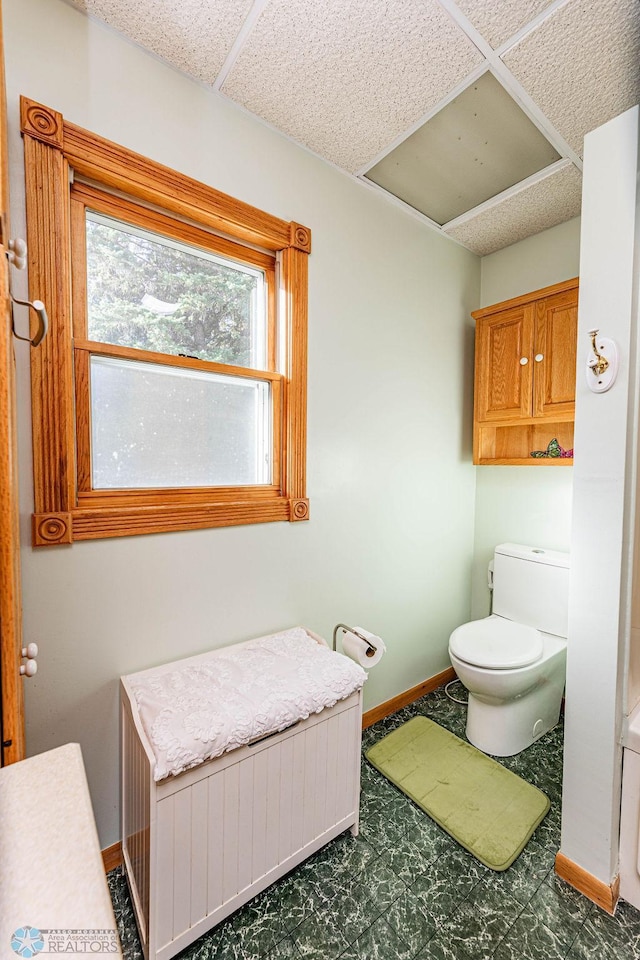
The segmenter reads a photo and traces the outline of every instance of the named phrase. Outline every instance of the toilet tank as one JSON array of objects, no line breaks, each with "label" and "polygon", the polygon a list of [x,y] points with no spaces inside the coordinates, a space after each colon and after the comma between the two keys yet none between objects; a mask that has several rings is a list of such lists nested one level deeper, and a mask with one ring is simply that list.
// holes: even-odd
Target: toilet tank
[{"label": "toilet tank", "polygon": [[496,546],[494,554],[493,603],[492,610],[495,614],[557,636],[567,638],[569,563],[569,554],[516,544],[507,543]]}]

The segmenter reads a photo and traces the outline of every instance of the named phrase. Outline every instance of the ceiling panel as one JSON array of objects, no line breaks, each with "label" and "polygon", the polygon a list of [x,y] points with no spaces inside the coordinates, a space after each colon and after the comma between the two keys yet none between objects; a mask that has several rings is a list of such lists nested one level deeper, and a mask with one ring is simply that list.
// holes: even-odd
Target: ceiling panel
[{"label": "ceiling panel", "polygon": [[[499,106],[491,114],[491,133],[483,140],[473,110],[458,133],[458,149],[444,157],[429,143],[426,158],[413,150],[431,122],[440,123],[470,77],[476,85],[483,69],[495,69],[509,90],[509,78],[493,53],[485,60],[456,18],[475,36],[477,30],[495,50],[522,32],[523,37],[503,55],[505,65],[532,100],[538,128],[545,131],[563,156],[581,153],[584,135],[640,100],[640,0],[319,0],[64,0],[104,22],[190,76],[221,89],[224,94],[315,153],[353,174],[375,164],[370,178],[435,221],[448,220],[531,171],[526,167],[500,182],[513,152],[523,152],[517,117],[500,120]],[[450,234],[480,253],[490,252],[579,213],[579,173],[569,166],[454,228]],[[444,198],[443,182],[450,192],[449,203],[436,212],[425,204],[425,196]],[[507,132],[500,150],[490,158],[496,124]],[[530,160],[535,170],[558,157],[553,151],[548,159]]]},{"label": "ceiling panel", "polygon": [[574,165],[570,164],[564,168],[488,209],[462,224],[445,232],[479,256],[484,256],[541,231],[580,215],[582,177]]},{"label": "ceiling panel", "polygon": [[573,0],[548,17],[542,25],[506,54],[504,62],[556,128],[577,153],[582,154],[583,139],[586,133],[637,103],[640,98],[640,4],[637,0]]},{"label": "ceiling panel", "polygon": [[365,176],[440,224],[447,222],[559,160],[559,154],[491,73],[485,73],[371,169]]},{"label": "ceiling panel", "polygon": [[549,6],[552,0],[503,0],[497,3],[491,3],[486,0],[457,0],[457,6],[463,12],[492,47],[496,49]]},{"label": "ceiling panel", "polygon": [[310,0],[271,0],[247,41],[222,88],[225,94],[326,158],[352,173],[367,163],[450,92],[483,59],[475,47],[434,0],[324,0],[320,5]]},{"label": "ceiling panel", "polygon": [[188,74],[206,83],[214,82],[252,5],[252,0],[229,0],[213,3],[207,0],[125,0],[69,0],[74,6],[102,20],[125,35]]}]

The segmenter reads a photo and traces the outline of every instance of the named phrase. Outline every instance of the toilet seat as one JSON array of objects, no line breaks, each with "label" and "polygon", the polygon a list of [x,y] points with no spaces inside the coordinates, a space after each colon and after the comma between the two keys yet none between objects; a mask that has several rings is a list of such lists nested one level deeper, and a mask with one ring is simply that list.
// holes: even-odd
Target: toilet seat
[{"label": "toilet seat", "polygon": [[528,666],[541,658],[543,653],[543,639],[541,633],[534,628],[498,616],[494,615],[486,618],[461,625],[450,635],[449,650],[459,659],[473,666],[497,670],[513,669]]}]

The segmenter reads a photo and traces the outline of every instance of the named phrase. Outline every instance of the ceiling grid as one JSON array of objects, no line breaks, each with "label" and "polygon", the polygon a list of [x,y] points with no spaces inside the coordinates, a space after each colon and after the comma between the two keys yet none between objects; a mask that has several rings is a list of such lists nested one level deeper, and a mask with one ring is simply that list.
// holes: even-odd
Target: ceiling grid
[{"label": "ceiling grid", "polygon": [[[477,212],[474,217],[447,230],[448,235],[481,256],[495,252],[504,246],[504,236],[510,236],[512,244],[535,233],[571,219],[580,212],[581,176],[573,164],[568,163],[559,170],[528,187],[512,194],[485,211]],[[533,221],[539,229],[531,231],[530,226]]]},{"label": "ceiling grid", "polygon": [[[67,0],[71,5],[104,22],[347,173],[440,232],[482,256],[580,213],[581,156],[584,134],[640,100],[640,5],[637,0],[442,0],[136,0]],[[532,170],[521,163],[525,120],[511,112],[512,142],[499,136],[492,114],[483,139],[479,112],[467,109],[489,71],[551,146]],[[441,162],[457,172],[449,176],[450,202],[426,213],[415,207],[425,203],[427,180],[439,181],[438,152],[448,127],[460,154]],[[385,166],[390,182],[401,182],[402,165],[415,179],[399,198],[366,177]],[[492,197],[488,172],[493,164],[496,191]],[[423,164],[417,151],[422,143],[428,151]],[[459,212],[465,196],[472,206]],[[506,168],[512,158],[513,178]]]},{"label": "ceiling grid", "polygon": [[[271,0],[247,41],[223,87],[221,92],[352,174],[412,124],[482,62],[481,55],[461,29],[448,16],[436,0],[402,0],[393,4],[366,0],[326,0],[320,5],[304,0]],[[442,50],[451,52],[443,62]]]},{"label": "ceiling grid", "polygon": [[534,186],[543,180],[571,166],[571,161],[564,158],[542,169],[524,180],[517,183],[488,200],[482,203],[442,225],[442,230],[447,232],[472,220],[479,215],[491,210],[492,207],[516,196],[524,190]]}]

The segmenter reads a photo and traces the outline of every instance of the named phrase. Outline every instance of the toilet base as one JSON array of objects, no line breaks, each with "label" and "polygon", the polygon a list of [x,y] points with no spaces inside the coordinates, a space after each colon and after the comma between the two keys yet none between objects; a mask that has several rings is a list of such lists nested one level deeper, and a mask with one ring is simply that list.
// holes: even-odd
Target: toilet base
[{"label": "toilet base", "polygon": [[466,736],[471,743],[483,752],[498,757],[512,756],[521,752],[550,730],[558,723],[564,686],[564,675],[561,683],[547,682],[538,687],[531,693],[515,700],[500,703],[484,702],[469,691]]}]

